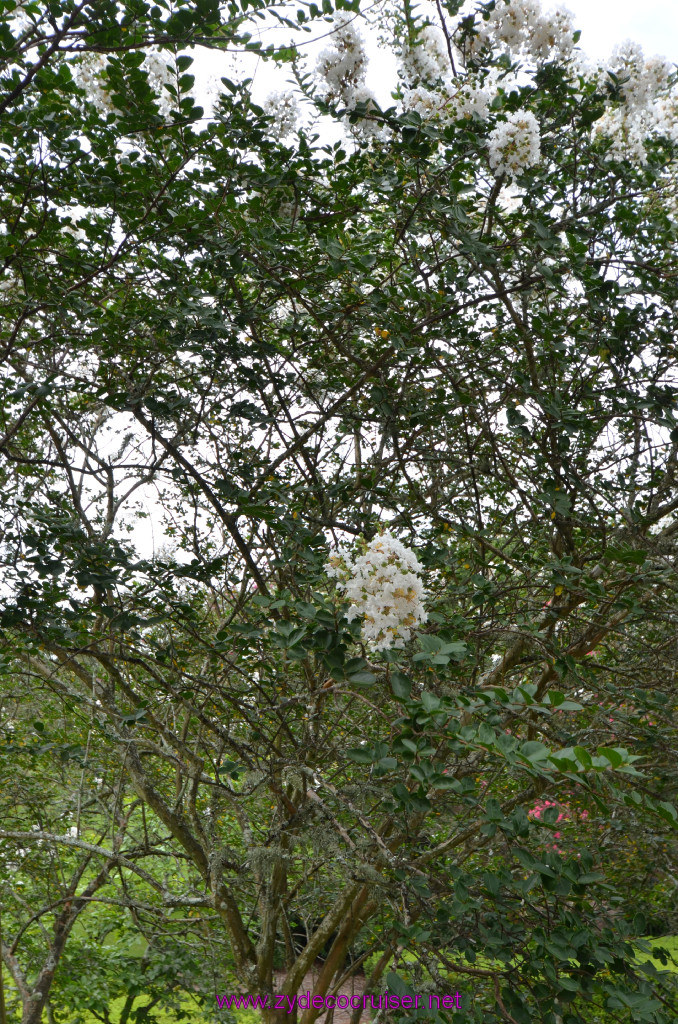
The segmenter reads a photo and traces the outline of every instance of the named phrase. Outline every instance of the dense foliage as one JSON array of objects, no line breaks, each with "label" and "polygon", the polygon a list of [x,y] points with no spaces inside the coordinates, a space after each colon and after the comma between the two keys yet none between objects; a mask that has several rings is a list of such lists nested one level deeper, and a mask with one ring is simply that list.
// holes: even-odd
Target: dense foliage
[{"label": "dense foliage", "polygon": [[[367,992],[462,992],[462,1009],[397,1013],[397,1019],[563,1024],[675,1021],[676,993],[651,961],[638,961],[632,939],[676,929],[676,612],[678,508],[676,87],[672,69],[628,46],[601,68],[586,64],[567,16],[545,16],[531,0],[489,2],[470,13],[451,0],[429,13],[393,2],[368,13],[401,68],[388,110],[368,90],[358,4],[289,3],[4,1],[0,4],[1,410],[0,802],[0,875],[5,989],[23,1024],[108,1017],[110,1000],[142,991],[180,1016],[187,991],[213,1008],[215,990],[295,994],[317,961],[320,996],[365,970]],[[198,105],[190,63],[205,50],[266,57],[291,73],[295,90],[257,106],[246,73],[223,79],[211,111]],[[302,56],[305,29],[330,36],[318,59]],[[258,23],[277,23],[281,45],[252,42]],[[324,142],[327,125],[342,128],[343,142]]]}]

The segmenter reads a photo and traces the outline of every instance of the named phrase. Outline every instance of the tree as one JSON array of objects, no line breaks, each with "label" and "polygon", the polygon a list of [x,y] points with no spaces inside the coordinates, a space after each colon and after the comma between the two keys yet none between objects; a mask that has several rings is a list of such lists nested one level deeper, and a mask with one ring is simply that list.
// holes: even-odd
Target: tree
[{"label": "tree", "polygon": [[[108,1024],[110,1001],[124,995],[120,1024],[126,1024],[137,998],[180,1010],[188,992],[197,999],[210,994],[209,960],[217,970],[224,958],[210,957],[199,920],[185,917],[199,911],[205,901],[188,886],[185,871],[163,835],[150,828],[139,800],[128,792],[116,762],[95,746],[91,719],[80,734],[72,717],[64,720],[58,703],[41,691],[44,680],[35,661],[21,671],[22,692],[5,724],[6,736],[0,789],[3,844],[0,862],[0,891],[3,909],[3,953],[24,1024],[41,1020],[45,1011],[49,1021],[83,1022],[83,1007]],[[42,720],[34,719],[38,705]],[[12,692],[3,692],[8,703]]]},{"label": "tree", "polygon": [[[19,682],[38,673],[70,722],[94,715],[98,749],[116,759],[148,816],[186,862],[214,934],[227,936],[234,974],[248,992],[296,994],[319,955],[325,958],[314,993],[325,997],[368,962],[367,992],[464,988],[464,1019],[561,1022],[671,1019],[675,998],[652,966],[636,964],[632,942],[643,924],[616,919],[590,818],[650,831],[657,844],[675,843],[675,668],[672,599],[676,578],[675,249],[675,75],[629,48],[592,73],[577,60],[577,36],[564,14],[550,20],[529,4],[490,3],[462,19],[454,2],[439,6],[437,29],[405,6],[384,7],[379,24],[400,55],[402,82],[386,111],[367,90],[356,6],[341,4],[315,80],[292,45],[268,53],[292,69],[301,103],[346,127],[346,141],[326,145],[311,126],[290,130],[290,98],[263,109],[251,99],[248,80],[226,81],[210,119],[191,96],[189,46],[253,48],[243,23],[267,12],[290,29],[323,16],[314,5],[220,7],[191,0],[176,9],[36,4],[5,16],[3,89],[5,316],[2,431],[6,605],[1,620],[5,675]],[[387,565],[403,568],[413,548],[423,568],[427,622],[401,619],[401,648],[377,633],[412,597],[353,589],[360,553],[378,580],[386,531],[406,544]],[[582,848],[544,841],[576,797]],[[150,493],[163,548],[144,553],[135,532]],[[327,562],[349,541],[356,545],[335,582]],[[332,1011],[312,1005],[300,1015],[304,1024]],[[296,1017],[268,1006],[270,1022]]]}]

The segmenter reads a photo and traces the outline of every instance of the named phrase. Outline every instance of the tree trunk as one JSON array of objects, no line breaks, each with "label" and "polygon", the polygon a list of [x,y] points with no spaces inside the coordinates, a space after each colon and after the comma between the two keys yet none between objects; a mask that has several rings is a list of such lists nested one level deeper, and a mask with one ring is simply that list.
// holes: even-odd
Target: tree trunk
[{"label": "tree trunk", "polygon": [[45,966],[41,971],[37,982],[28,1000],[23,1003],[21,1024],[41,1024],[43,1011],[48,999],[53,978],[59,957],[54,955],[54,950],[52,950]]},{"label": "tree trunk", "polygon": [[[289,1012],[289,1005],[285,1002],[282,1008],[276,1010],[275,1006],[264,1011],[262,1015],[265,1024],[297,1024],[297,1007],[295,1002],[293,1009]],[[269,1003],[275,1003],[275,997],[269,999]]]}]

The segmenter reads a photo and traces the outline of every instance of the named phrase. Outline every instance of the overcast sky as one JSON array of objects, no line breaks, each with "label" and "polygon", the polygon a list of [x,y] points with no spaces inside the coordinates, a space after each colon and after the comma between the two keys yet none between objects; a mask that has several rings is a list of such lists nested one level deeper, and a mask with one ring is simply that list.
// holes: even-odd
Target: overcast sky
[{"label": "overcast sky", "polygon": [[584,51],[596,57],[607,55],[615,44],[629,38],[640,43],[649,56],[660,55],[678,63],[678,3],[674,0],[566,0],[564,5],[574,13],[576,26],[582,30],[580,45]]}]

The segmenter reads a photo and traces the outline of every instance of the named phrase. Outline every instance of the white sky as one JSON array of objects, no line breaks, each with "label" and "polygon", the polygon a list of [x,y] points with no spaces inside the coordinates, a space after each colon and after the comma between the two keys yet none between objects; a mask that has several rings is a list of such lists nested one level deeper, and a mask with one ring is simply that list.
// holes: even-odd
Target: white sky
[{"label": "white sky", "polygon": [[648,56],[660,55],[678,64],[678,4],[673,0],[565,0],[564,5],[574,13],[576,26],[583,31],[579,46],[593,57],[607,56],[615,44],[630,39],[641,44]]}]

